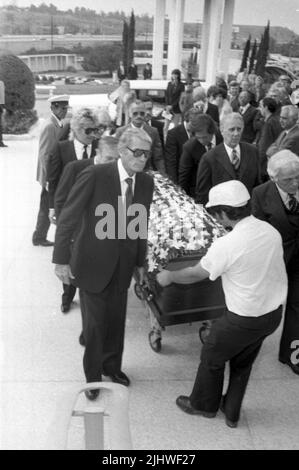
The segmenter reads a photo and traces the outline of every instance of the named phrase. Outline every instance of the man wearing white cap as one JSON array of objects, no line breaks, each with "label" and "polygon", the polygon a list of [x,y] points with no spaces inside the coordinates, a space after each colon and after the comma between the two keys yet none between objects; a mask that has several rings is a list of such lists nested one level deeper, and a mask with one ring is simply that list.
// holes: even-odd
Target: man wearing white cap
[{"label": "man wearing white cap", "polygon": [[60,95],[58,96],[53,96],[47,100],[51,103],[50,107],[52,115],[44,124],[40,134],[39,143],[38,163],[37,172],[37,180],[42,187],[39,211],[35,230],[32,237],[32,243],[36,246],[52,246],[54,243],[47,240],[47,235],[50,225],[48,214],[49,210],[49,200],[47,188],[47,166],[50,154],[51,151],[59,139],[63,132],[64,126],[63,120],[67,113],[69,101],[69,95]]},{"label": "man wearing white cap", "polygon": [[[226,423],[229,427],[237,427],[241,406],[252,367],[265,337],[273,333],[281,322],[282,306],[286,299],[287,291],[287,277],[283,257],[282,241],[279,232],[270,225],[250,215],[250,196],[245,186],[236,179],[214,186],[210,191],[207,206],[212,215],[226,228],[231,228],[230,232],[215,241],[198,264],[192,267],[172,272],[164,270],[156,278],[163,287],[173,283],[191,284],[209,277],[212,281],[221,276],[227,307],[225,314],[214,322],[210,333],[202,349],[199,367],[191,395],[178,397],[176,403],[184,412],[211,418],[215,416],[219,408],[225,413]],[[228,360],[230,364],[230,376],[226,394],[222,397],[225,365]]]}]

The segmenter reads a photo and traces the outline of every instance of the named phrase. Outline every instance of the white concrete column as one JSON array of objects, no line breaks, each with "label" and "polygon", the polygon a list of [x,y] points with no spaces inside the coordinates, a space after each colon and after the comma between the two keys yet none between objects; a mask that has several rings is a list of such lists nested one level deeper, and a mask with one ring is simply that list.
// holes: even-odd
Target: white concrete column
[{"label": "white concrete column", "polygon": [[206,80],[208,84],[212,84],[215,82],[215,78],[217,69],[218,58],[219,46],[220,33],[220,29],[223,7],[223,0],[210,0],[211,5],[210,20],[210,29],[208,49],[208,55],[206,76]]},{"label": "white concrete column", "polygon": [[173,14],[170,20],[170,28],[169,35],[168,52],[169,54],[167,68],[167,74],[170,78],[171,71],[175,68],[181,69],[182,56],[183,38],[184,16],[185,4],[185,0],[175,0],[173,3]]},{"label": "white concrete column", "polygon": [[175,14],[176,0],[169,0],[169,29],[168,33],[167,64],[167,78],[170,78],[170,75],[173,68],[174,59],[173,56],[174,52],[173,45],[175,34]]},{"label": "white concrete column", "polygon": [[225,73],[227,77],[229,68],[229,62],[231,45],[232,33],[233,20],[234,14],[235,0],[225,0],[224,8],[223,21],[221,36],[221,50],[220,65],[219,69]]},{"label": "white concrete column", "polygon": [[203,15],[200,48],[197,59],[197,63],[199,64],[199,79],[205,80],[206,76],[207,66],[208,50],[210,30],[211,18],[210,19],[211,13],[211,4],[210,0],[205,0],[204,4],[204,8]]},{"label": "white concrete column", "polygon": [[166,0],[156,0],[155,9],[153,31],[153,45],[152,68],[152,79],[163,79],[163,52],[164,42],[165,22]]}]

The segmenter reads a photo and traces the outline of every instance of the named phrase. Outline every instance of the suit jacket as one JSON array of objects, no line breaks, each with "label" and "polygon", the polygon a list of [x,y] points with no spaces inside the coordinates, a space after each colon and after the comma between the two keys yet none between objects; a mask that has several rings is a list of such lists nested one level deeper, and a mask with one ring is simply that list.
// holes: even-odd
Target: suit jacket
[{"label": "suit jacket", "polygon": [[182,154],[183,146],[189,138],[189,136],[183,123],[168,131],[166,139],[165,152],[165,158],[166,172],[169,177],[174,183],[178,183],[179,173],[179,162]]},{"label": "suit jacket", "polygon": [[180,110],[179,103],[180,97],[183,92],[184,92],[185,88],[184,84],[180,81],[176,87],[175,87],[173,83],[169,81],[165,94],[165,99],[166,105],[168,105],[172,106],[172,111],[177,114],[181,112]]},{"label": "suit jacket", "polygon": [[209,102],[208,101],[208,106],[206,111],[205,114],[209,115],[217,124],[219,127],[219,111],[217,106]]},{"label": "suit jacket", "polygon": [[[90,166],[80,173],[61,212],[57,225],[53,258],[53,262],[59,264],[70,264],[72,272],[75,277],[74,284],[84,290],[91,292],[102,292],[109,283],[117,269],[120,289],[128,289],[135,266],[143,266],[145,260],[147,239],[118,239],[118,207],[121,190],[117,162],[105,164]],[[153,180],[151,176],[143,172],[136,175],[133,203],[144,205],[148,216],[153,193]],[[115,233],[109,238],[100,239],[97,235],[98,224],[107,219],[106,211],[102,212],[99,206],[103,204],[111,208],[110,214],[115,220]],[[82,223],[81,229],[71,249],[71,242],[73,233],[77,226]]]},{"label": "suit jacket", "polygon": [[239,110],[240,105],[239,102],[238,97],[233,97],[235,98],[231,98],[229,101],[232,108],[233,112],[238,112]]},{"label": "suit jacket", "polygon": [[269,158],[279,151],[285,149],[289,149],[294,153],[299,156],[299,125],[296,125],[291,128],[287,134],[283,130],[276,140],[268,149],[266,153]]},{"label": "suit jacket", "polygon": [[260,177],[259,160],[257,148],[250,144],[244,143],[240,143],[241,160],[239,169],[237,174],[234,168],[225,149],[223,142],[202,156],[200,163],[198,167],[196,186],[196,202],[203,204],[207,204],[209,190],[214,186],[220,183],[231,180],[236,179],[240,180],[247,188],[250,194],[251,194],[254,187],[260,184]]},{"label": "suit jacket", "polygon": [[57,119],[53,115],[48,119],[46,120],[43,126],[40,134],[39,143],[38,159],[37,172],[37,181],[41,184],[42,188],[46,186],[47,178],[47,167],[51,152],[58,141],[60,137],[64,130],[64,128],[59,126]]},{"label": "suit jacket", "polygon": [[[200,162],[202,155],[206,153],[207,151],[206,147],[201,144],[194,136],[183,145],[183,150],[181,158],[179,164],[179,184],[186,192],[186,193],[192,197],[195,197],[196,179],[199,162]],[[223,141],[222,136],[219,131],[216,134],[216,145],[220,144]]]},{"label": "suit jacket", "polygon": [[[164,175],[166,173],[164,160],[161,141],[159,135],[158,130],[155,128],[144,123],[143,128],[148,134],[152,140],[152,144],[151,148],[152,154],[146,165],[145,169],[152,169],[158,171]],[[116,138],[120,138],[123,133],[126,129],[130,128],[131,124],[118,128],[115,134]]]},{"label": "suit jacket", "polygon": [[164,126],[164,122],[160,121],[160,120],[153,117],[151,120],[151,127],[153,127],[157,129],[160,139],[162,147],[163,152],[164,150],[164,132],[163,134]]},{"label": "suit jacket", "polygon": [[257,130],[255,126],[255,122],[256,116],[259,112],[256,107],[250,105],[246,110],[244,114],[241,114],[243,118],[244,122],[244,127],[241,139],[242,142],[246,142],[251,143],[255,140]]},{"label": "suit jacket", "polygon": [[280,196],[277,188],[274,182],[270,181],[254,188],[251,202],[252,208],[252,212],[254,216],[269,223],[277,229],[280,233],[282,238],[284,250],[284,256],[287,267],[290,261],[296,256],[298,256],[299,250],[299,229],[292,224],[291,224],[283,202]]},{"label": "suit jacket", "polygon": [[258,147],[259,153],[261,170],[261,174],[263,178],[267,178],[267,173],[266,169],[267,165],[267,158],[266,151],[270,146],[277,138],[281,132],[281,126],[279,121],[279,117],[274,114],[272,114],[263,124],[256,142]]},{"label": "suit jacket", "polygon": [[72,161],[66,164],[64,168],[55,193],[54,204],[55,214],[57,221],[62,209],[73,186],[79,173],[89,166],[94,164],[94,158],[88,158],[90,159],[78,160]]},{"label": "suit jacket", "polygon": [[[74,141],[65,140],[57,143],[54,149],[51,153],[48,163],[47,171],[47,175],[49,198],[49,207],[52,208],[54,207],[54,195],[64,168],[66,164],[72,161],[77,160],[77,157],[75,152]],[[92,144],[91,153],[90,158],[95,157],[98,140],[94,140]]]}]

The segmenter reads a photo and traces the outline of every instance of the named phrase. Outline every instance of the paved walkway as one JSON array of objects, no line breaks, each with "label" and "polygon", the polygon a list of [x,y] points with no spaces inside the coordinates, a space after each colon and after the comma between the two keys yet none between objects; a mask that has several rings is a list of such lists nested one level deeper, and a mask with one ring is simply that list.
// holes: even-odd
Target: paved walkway
[{"label": "paved walkway", "polygon": [[[36,219],[40,188],[35,182],[37,139],[22,141],[7,141],[9,148],[0,150],[0,181],[1,229],[0,233],[1,259],[0,281],[1,289],[0,311],[1,329],[1,398],[1,449],[55,449],[61,446],[65,413],[84,381],[82,366],[82,348],[79,344],[80,320],[78,301],[68,315],[60,313],[60,282],[54,277],[51,261],[51,248],[32,247],[31,238]],[[156,354],[147,346],[148,322],[145,310],[132,291],[130,293],[123,368],[132,380],[130,390],[130,424],[134,449],[299,449],[299,378],[277,361],[279,331],[266,341],[255,365],[245,399],[239,427],[233,430],[226,426],[221,412],[212,420],[182,413],[175,405],[176,396],[190,393],[197,368],[200,349],[197,324],[168,327],[164,333],[162,354]],[[84,449],[84,431],[82,418],[72,418],[68,436],[68,449]],[[49,237],[53,239],[54,233],[52,228]]]}]

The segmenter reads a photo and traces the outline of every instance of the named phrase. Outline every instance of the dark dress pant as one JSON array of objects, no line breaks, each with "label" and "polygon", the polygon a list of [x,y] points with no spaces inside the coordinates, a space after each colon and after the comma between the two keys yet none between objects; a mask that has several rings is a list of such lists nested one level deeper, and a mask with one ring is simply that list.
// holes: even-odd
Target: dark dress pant
[{"label": "dark dress pant", "polygon": [[290,363],[292,353],[296,347],[295,342],[299,340],[299,259],[297,255],[292,260],[287,267],[288,281],[288,294],[281,339],[280,341],[279,358]]},{"label": "dark dress pant", "polygon": [[121,370],[122,355],[123,351],[127,300],[127,289],[121,288],[119,280],[119,270],[117,269],[112,279],[106,288],[101,293],[93,293],[80,289],[80,297],[83,327],[83,335],[86,343],[83,361],[83,367],[87,382],[101,381],[101,374],[110,375],[117,373]]},{"label": "dark dress pant", "polygon": [[40,201],[40,205],[37,220],[36,226],[35,230],[33,234],[32,241],[35,242],[46,240],[48,231],[50,226],[49,213],[49,200],[48,191],[43,187],[41,194]]},{"label": "dark dress pant", "polygon": [[229,360],[230,370],[229,382],[225,397],[225,408],[227,418],[233,421],[238,421],[242,402],[253,364],[265,338],[276,330],[281,320],[282,312],[281,305],[277,310],[258,317],[242,317],[227,310],[224,315],[214,322],[209,335],[202,349],[200,361],[196,378],[190,398],[191,405],[200,411],[214,412],[218,411],[222,394],[224,378],[225,364]]}]

